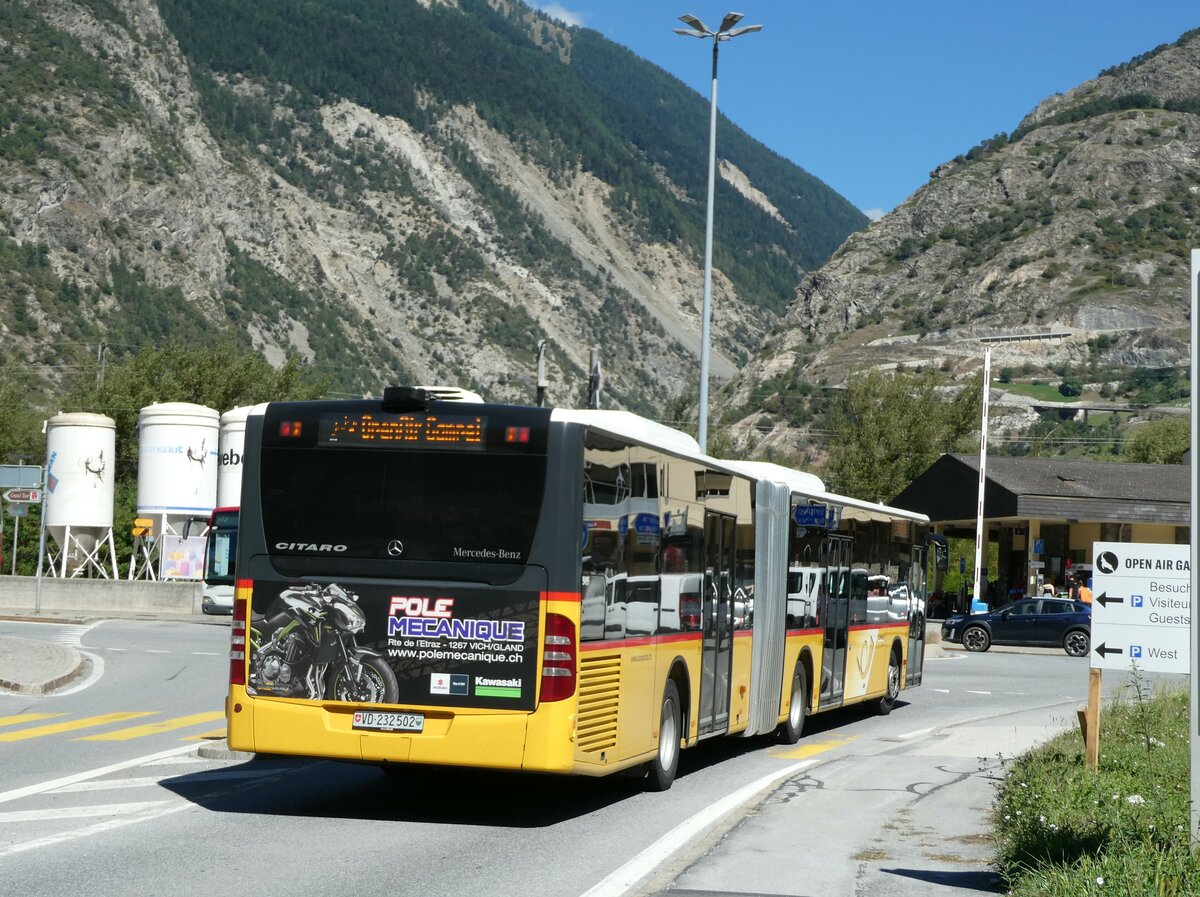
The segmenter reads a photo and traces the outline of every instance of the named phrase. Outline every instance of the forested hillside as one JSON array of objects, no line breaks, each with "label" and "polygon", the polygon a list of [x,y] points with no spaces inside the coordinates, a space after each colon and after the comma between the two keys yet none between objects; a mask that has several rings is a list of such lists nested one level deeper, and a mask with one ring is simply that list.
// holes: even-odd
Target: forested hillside
[{"label": "forested hillside", "polygon": [[[595,32],[562,26],[518,2],[372,0],[16,0],[0,9],[0,266],[9,297],[0,310],[0,363],[38,373],[40,388],[54,393],[72,372],[174,337],[193,343],[233,339],[278,364],[293,355],[343,393],[371,392],[390,382],[457,382],[497,399],[530,400],[535,343],[548,342],[554,402],[581,401],[589,349],[601,347],[609,401],[643,411],[683,402],[695,387],[707,149],[707,99]],[[749,356],[787,306],[803,273],[818,266],[865,218],[841,197],[732,126],[722,121],[721,238],[717,244],[714,373],[727,377]]]}]

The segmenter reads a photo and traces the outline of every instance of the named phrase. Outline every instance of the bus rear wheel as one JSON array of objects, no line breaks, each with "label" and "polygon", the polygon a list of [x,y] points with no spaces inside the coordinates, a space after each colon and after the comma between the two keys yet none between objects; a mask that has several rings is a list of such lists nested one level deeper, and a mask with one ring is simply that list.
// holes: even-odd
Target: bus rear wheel
[{"label": "bus rear wheel", "polygon": [[888,715],[894,707],[900,693],[901,667],[899,652],[894,649],[890,656],[885,695],[878,701],[877,710],[880,715]]},{"label": "bus rear wheel", "polygon": [[659,731],[658,749],[655,758],[648,764],[647,788],[652,791],[665,791],[671,787],[677,771],[680,753],[681,727],[680,722],[682,718],[678,688],[674,681],[668,681],[664,692]]},{"label": "bus rear wheel", "polygon": [[809,697],[808,690],[807,675],[804,667],[798,665],[793,678],[787,719],[777,727],[777,737],[782,743],[791,744],[797,743],[802,736]]}]

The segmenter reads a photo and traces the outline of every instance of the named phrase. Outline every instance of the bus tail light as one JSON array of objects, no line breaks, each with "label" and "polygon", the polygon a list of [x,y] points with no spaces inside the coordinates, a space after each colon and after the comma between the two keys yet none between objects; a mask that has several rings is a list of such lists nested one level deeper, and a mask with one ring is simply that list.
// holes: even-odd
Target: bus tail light
[{"label": "bus tail light", "polygon": [[543,663],[540,701],[544,702],[559,701],[570,697],[575,693],[576,677],[576,628],[569,618],[559,614],[547,613],[545,627]]},{"label": "bus tail light", "polygon": [[229,684],[244,686],[246,682],[246,650],[250,596],[252,592],[252,580],[237,580],[231,625]]}]

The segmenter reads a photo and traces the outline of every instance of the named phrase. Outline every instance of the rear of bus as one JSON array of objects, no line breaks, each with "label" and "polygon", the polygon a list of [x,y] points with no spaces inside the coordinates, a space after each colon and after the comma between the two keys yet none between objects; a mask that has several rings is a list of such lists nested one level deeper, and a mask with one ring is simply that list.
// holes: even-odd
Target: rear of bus
[{"label": "rear of bus", "polygon": [[395,763],[424,763],[565,772],[572,768],[580,600],[576,527],[565,524],[582,488],[577,465],[563,464],[562,428],[552,432],[549,409],[434,401],[422,390],[389,389],[382,401],[278,403],[257,407],[248,419],[228,708],[228,744],[239,750]]}]

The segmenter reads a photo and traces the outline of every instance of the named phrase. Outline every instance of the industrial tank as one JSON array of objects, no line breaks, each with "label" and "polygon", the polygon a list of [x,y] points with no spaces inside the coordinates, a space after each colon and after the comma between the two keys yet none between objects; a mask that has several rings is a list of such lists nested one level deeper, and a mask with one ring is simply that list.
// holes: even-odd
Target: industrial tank
[{"label": "industrial tank", "polygon": [[170,531],[182,536],[185,521],[208,517],[215,506],[217,488],[219,413],[213,409],[192,403],[164,403],[146,406],[139,413],[137,517],[156,519],[156,536]]},{"label": "industrial tank", "polygon": [[232,409],[220,415],[220,424],[217,493],[216,507],[238,507],[240,503],[246,421],[252,407],[246,406]]},{"label": "industrial tank", "polygon": [[[77,555],[80,549],[85,553],[92,553],[98,540],[106,538],[113,525],[115,441],[115,422],[107,416],[92,413],[77,412],[57,414],[46,425],[47,449],[45,513],[47,535],[66,553],[68,562],[73,564],[83,559]],[[77,549],[68,545],[68,532]]]}]

